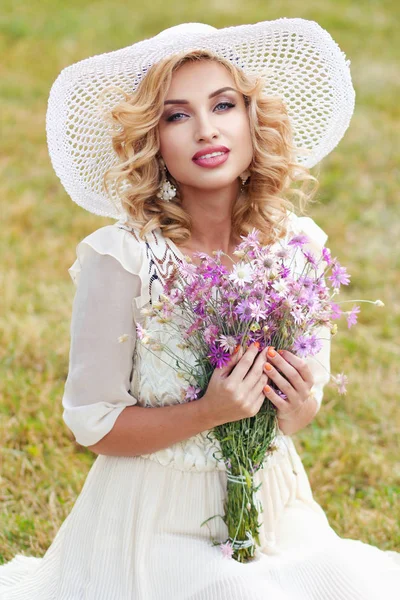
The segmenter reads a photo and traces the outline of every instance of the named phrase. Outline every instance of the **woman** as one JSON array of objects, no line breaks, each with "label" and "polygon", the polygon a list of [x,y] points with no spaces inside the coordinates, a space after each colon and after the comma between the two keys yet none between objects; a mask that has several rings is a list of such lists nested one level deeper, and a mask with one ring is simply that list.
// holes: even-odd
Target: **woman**
[{"label": "woman", "polygon": [[[48,118],[49,149],[55,170],[74,200],[92,212],[118,217],[117,223],[96,230],[77,245],[77,259],[69,271],[77,286],[71,324],[70,366],[63,399],[65,421],[79,443],[99,454],[75,504],[43,558],[17,556],[0,570],[0,599],[178,599],[205,600],[278,598],[372,600],[396,593],[400,582],[400,563],[397,553],[387,553],[360,541],[340,538],[329,525],[325,513],[313,498],[305,470],[289,436],[311,422],[320,408],[324,386],[329,379],[329,335],[317,357],[304,362],[290,352],[258,351],[255,346],[234,355],[226,367],[214,372],[205,394],[196,402],[184,402],[181,383],[165,357],[145,353],[136,341],[136,323],[153,327],[144,310],[157,299],[165,279],[186,254],[196,262],[195,252],[225,251],[224,264],[230,269],[239,237],[257,226],[265,243],[285,242],[290,231],[308,234],[313,249],[320,252],[327,235],[308,217],[296,217],[287,198],[294,180],[314,180],[306,169],[329,152],[344,134],[352,107],[351,85],[342,84],[342,104],[328,134],[314,135],[310,124],[304,139],[305,153],[292,145],[292,124],[307,123],[304,112],[290,118],[281,98],[263,93],[263,81],[243,72],[257,54],[253,40],[273,45],[299,34],[298,54],[311,52],[306,40],[323,40],[329,57],[333,50],[344,74],[347,66],[330,37],[311,21],[281,20],[217,31],[202,24],[181,25],[135,46],[137,75],[140,59],[147,61],[144,78],[137,77],[137,89],[105,113],[114,129],[109,139],[99,119],[99,106],[87,90],[96,88],[93,73],[116,73],[110,68],[113,58],[122,84],[133,63],[117,52],[93,58],[85,73],[69,72],[59,82],[69,112],[57,103],[57,87],[51,90]],[[278,449],[256,475],[262,483],[262,545],[254,561],[244,564],[225,557],[209,538],[227,539],[227,529],[222,519],[210,520],[209,531],[200,524],[213,514],[222,514],[227,479],[224,464],[216,461],[206,433],[218,424],[257,413],[266,395],[276,405],[279,423]],[[237,41],[246,37],[252,41],[252,55],[239,59]],[[285,401],[265,385],[270,378],[288,396]],[[304,62],[299,60],[288,89],[297,75],[304,82]],[[297,191],[302,207],[312,197],[303,190]],[[83,126],[79,136],[72,135],[71,121]],[[188,38],[194,46],[200,39],[203,49],[187,50]],[[103,102],[112,89],[108,84],[102,91]],[[150,58],[150,48],[160,59]]]}]

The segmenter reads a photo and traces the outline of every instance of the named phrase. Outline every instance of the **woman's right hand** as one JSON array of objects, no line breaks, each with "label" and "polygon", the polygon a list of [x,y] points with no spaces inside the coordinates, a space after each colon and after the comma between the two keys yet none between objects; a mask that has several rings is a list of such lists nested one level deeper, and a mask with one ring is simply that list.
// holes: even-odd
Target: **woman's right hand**
[{"label": "woman's right hand", "polygon": [[268,381],[268,377],[264,370],[264,365],[267,361],[267,355],[268,345],[260,353],[258,347],[254,342],[244,353],[241,345],[238,351],[230,357],[230,361],[223,368],[215,368],[211,377],[205,393],[198,401],[203,402],[209,415],[216,426],[224,423],[231,422],[254,416],[258,413],[265,399],[263,389]]}]

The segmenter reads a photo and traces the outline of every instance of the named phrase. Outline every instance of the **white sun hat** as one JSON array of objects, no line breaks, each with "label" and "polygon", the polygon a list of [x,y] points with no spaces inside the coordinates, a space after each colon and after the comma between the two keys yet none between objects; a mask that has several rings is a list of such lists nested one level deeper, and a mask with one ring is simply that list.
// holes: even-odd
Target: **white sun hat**
[{"label": "white sun hat", "polygon": [[279,96],[284,100],[293,130],[295,146],[307,149],[310,154],[295,157],[298,163],[310,168],[315,165],[335,148],[348,128],[355,104],[355,95],[350,72],[350,62],[329,33],[316,22],[299,18],[281,18],[274,20],[217,29],[205,23],[184,23],[168,28],[157,35],[118,50],[90,57],[64,68],[53,83],[49,95],[46,120],[48,150],[53,167],[63,186],[74,202],[92,213],[117,219],[126,217],[115,187],[111,185],[108,194],[103,187],[103,174],[120,161],[112,147],[110,126],[104,118],[104,109],[109,110],[123,99],[120,92],[108,93],[100,106],[98,97],[104,88],[117,86],[129,94],[135,91],[151,65],[169,56],[196,49],[207,49],[231,62],[250,75],[259,75],[266,78],[265,94]]}]

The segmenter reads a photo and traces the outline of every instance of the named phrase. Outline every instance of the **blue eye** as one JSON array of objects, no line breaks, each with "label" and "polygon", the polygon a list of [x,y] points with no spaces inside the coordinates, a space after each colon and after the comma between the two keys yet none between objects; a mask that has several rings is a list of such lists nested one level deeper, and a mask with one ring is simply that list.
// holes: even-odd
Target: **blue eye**
[{"label": "blue eye", "polygon": [[[176,117],[180,115],[184,115],[184,113],[174,113],[173,115],[169,116],[166,120],[170,122],[178,121],[182,119],[177,119],[173,118]],[[229,109],[235,106],[235,104],[228,102],[221,102],[216,105],[216,108],[221,105],[227,105]]]}]

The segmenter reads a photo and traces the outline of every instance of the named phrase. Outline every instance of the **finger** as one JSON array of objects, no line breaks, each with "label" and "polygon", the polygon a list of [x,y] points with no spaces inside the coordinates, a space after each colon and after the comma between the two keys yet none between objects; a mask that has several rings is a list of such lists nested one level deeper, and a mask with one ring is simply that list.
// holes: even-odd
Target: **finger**
[{"label": "finger", "polygon": [[[267,374],[264,371],[259,378],[258,378],[250,392],[251,395],[256,394],[263,391],[264,387],[268,384],[269,379]],[[247,377],[246,380],[247,382]]]},{"label": "finger", "polygon": [[258,409],[256,414],[258,413],[262,406],[265,400],[265,396],[264,392],[261,392],[257,399],[257,403]]},{"label": "finger", "polygon": [[279,411],[284,412],[286,411],[289,403],[278,395],[269,385],[265,386],[263,390],[263,394],[272,402]]},{"label": "finger", "polygon": [[228,362],[221,368],[219,369],[215,369],[216,373],[217,371],[221,377],[224,378],[228,377],[240,359],[243,354],[243,349],[240,345],[236,352],[234,351],[231,355]]},{"label": "finger", "polygon": [[267,359],[267,354],[268,347],[265,347],[259,354],[255,360],[252,366],[251,370],[249,370],[243,381],[247,385],[248,390],[252,390],[254,388],[259,384],[260,380],[265,372],[264,372],[263,368],[266,363]]},{"label": "finger", "polygon": [[296,400],[299,395],[298,391],[294,388],[288,380],[279,373],[275,367],[268,363],[269,367],[269,370],[267,370],[268,376],[276,385],[279,390],[285,394],[288,400],[292,401]]},{"label": "finger", "polygon": [[239,384],[244,378],[252,366],[255,358],[259,354],[259,349],[257,345],[251,344],[248,349],[244,352],[242,357],[240,361],[236,364],[230,376],[235,382]]},{"label": "finger", "polygon": [[314,383],[313,375],[306,361],[287,350],[279,350],[278,355],[295,368],[300,374],[305,382],[312,386]]},{"label": "finger", "polygon": [[[264,365],[269,375],[276,371],[282,373],[287,379],[291,385],[298,393],[303,394],[307,392],[307,385],[298,371],[279,354],[275,350],[273,356],[268,350],[267,356],[269,365]],[[273,379],[278,385],[278,380]]]}]

